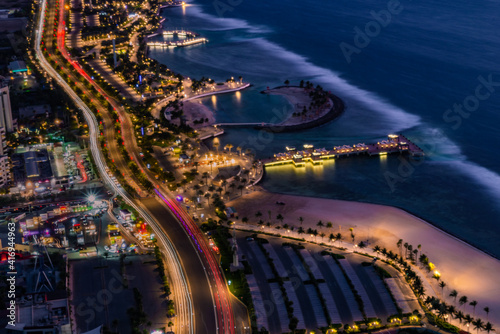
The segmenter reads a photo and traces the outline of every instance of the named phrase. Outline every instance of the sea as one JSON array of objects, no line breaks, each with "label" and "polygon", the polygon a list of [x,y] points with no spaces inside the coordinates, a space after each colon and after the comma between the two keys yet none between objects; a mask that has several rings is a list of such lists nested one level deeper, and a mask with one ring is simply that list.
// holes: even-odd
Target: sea
[{"label": "sea", "polygon": [[267,158],[291,145],[300,148],[305,144],[328,148],[343,144],[370,143],[385,139],[389,133],[401,133],[424,149],[426,156],[422,161],[396,155],[377,157],[358,156],[330,161],[321,166],[308,166],[302,169],[286,166],[268,168],[262,184],[265,189],[280,193],[374,203],[400,207],[500,259],[500,63],[500,38],[499,1],[377,0],[310,0],[306,1],[194,0],[181,7],[163,9],[161,15],[166,18],[163,29],[183,29],[197,32],[210,40],[206,44],[174,49],[150,49],[150,55],[176,72],[198,79],[205,77],[220,81],[232,78],[253,84],[242,92],[205,98],[199,101],[214,110],[217,122],[279,122],[293,108],[283,97],[260,94],[268,87],[283,86],[285,79],[295,86],[302,80],[318,84],[340,97],[346,104],[345,112],[339,119],[317,128],[294,133],[270,133],[253,129],[229,128],[220,139],[222,148],[226,143],[252,150],[258,158]]}]

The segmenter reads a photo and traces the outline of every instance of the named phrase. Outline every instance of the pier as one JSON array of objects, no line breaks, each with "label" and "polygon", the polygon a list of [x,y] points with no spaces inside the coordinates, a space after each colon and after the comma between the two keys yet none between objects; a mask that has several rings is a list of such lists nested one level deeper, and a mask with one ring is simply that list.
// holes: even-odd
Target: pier
[{"label": "pier", "polygon": [[376,143],[369,144],[361,143],[350,145],[335,146],[330,151],[324,148],[316,149],[311,145],[304,145],[304,150],[299,151],[294,147],[286,147],[287,152],[275,154],[273,158],[267,159],[263,159],[262,162],[265,167],[288,164],[292,164],[296,167],[305,167],[306,162],[315,165],[322,164],[324,160],[345,157],[362,154],[372,156],[380,156],[397,153],[402,154],[408,154],[413,157],[420,158],[425,155],[422,149],[402,135],[394,135],[390,134],[387,139]]},{"label": "pier", "polygon": [[168,2],[160,3],[160,4],[159,8],[161,9],[165,8],[178,7],[185,6],[185,2],[183,1],[166,1]]},{"label": "pier", "polygon": [[170,36],[191,37],[191,38],[200,36],[198,33],[190,31],[182,30],[169,30],[163,32],[163,36]]},{"label": "pier", "polygon": [[155,41],[147,42],[147,46],[150,47],[161,47],[163,48],[182,47],[203,43],[207,42],[209,41],[205,38],[201,37],[198,38],[186,39],[179,41],[163,41],[165,42]]}]

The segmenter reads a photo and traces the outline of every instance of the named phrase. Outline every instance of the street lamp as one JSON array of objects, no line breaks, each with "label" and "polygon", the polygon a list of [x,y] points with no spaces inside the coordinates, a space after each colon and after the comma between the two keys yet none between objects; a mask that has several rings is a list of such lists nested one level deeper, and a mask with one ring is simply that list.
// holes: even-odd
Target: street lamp
[{"label": "street lamp", "polygon": [[96,200],[96,196],[92,194],[87,197],[87,202],[92,203]]}]

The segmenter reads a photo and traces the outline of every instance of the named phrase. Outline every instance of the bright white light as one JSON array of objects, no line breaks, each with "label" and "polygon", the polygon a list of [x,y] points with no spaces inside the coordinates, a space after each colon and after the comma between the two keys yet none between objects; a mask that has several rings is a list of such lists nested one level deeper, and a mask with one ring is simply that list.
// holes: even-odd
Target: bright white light
[{"label": "bright white light", "polygon": [[96,199],[95,195],[89,195],[87,199],[87,200],[89,203],[93,203]]}]

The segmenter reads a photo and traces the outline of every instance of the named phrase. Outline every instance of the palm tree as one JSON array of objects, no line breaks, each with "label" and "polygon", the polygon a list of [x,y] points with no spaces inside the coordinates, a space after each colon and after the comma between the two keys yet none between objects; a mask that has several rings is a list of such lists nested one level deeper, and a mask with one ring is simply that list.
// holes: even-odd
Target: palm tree
[{"label": "palm tree", "polygon": [[330,229],[334,226],[333,225],[332,222],[327,222],[326,225],[327,228]]},{"label": "palm tree", "polygon": [[399,241],[397,243],[397,247],[399,248],[400,252],[400,256],[402,256],[402,248],[401,248],[403,241],[403,239],[399,239]]},{"label": "palm tree", "polygon": [[284,217],[280,214],[278,214],[276,218],[278,220],[282,223],[283,223],[283,221]]},{"label": "palm tree", "polygon": [[475,318],[475,309],[478,303],[478,302],[474,300],[470,302],[469,305],[473,306],[473,315]]},{"label": "palm tree", "polygon": [[410,243],[408,246],[409,257],[410,255],[410,260],[413,260],[413,247]]},{"label": "palm tree", "polygon": [[118,329],[118,320],[116,319],[115,318],[112,322],[112,328],[113,328],[116,333]]},{"label": "palm tree", "polygon": [[217,154],[218,154],[218,150],[220,145],[220,143],[219,139],[215,137],[213,141],[213,145],[216,149],[217,150]]},{"label": "palm tree", "polygon": [[342,238],[342,237],[341,233],[337,233],[335,236],[336,241],[340,241]]},{"label": "palm tree", "polygon": [[317,222],[319,223],[315,224],[320,228],[322,228],[324,225],[322,221],[321,220]]},{"label": "palm tree", "polygon": [[490,310],[489,307],[486,307],[483,309],[486,313],[487,317],[487,321],[489,321],[489,320],[488,317],[489,319],[489,314]]},{"label": "palm tree", "polygon": [[303,228],[302,227],[299,227],[298,231],[297,229],[297,232],[299,235],[304,233],[305,232]]},{"label": "palm tree", "polygon": [[451,319],[456,312],[456,310],[455,306],[451,305],[447,306],[447,313],[448,313],[450,317],[450,321]]},{"label": "palm tree", "polygon": [[377,253],[378,254],[381,250],[380,246],[376,245],[373,249],[373,251]]},{"label": "palm tree", "polygon": [[472,322],[474,326],[474,329],[476,329],[478,334],[480,329],[482,330],[484,326],[484,322],[479,318],[476,319],[476,320]]},{"label": "palm tree", "polygon": [[382,247],[381,253],[385,256],[387,257],[388,255],[387,249],[384,247],[383,249]]},{"label": "palm tree", "polygon": [[240,190],[240,195],[242,196],[243,189],[246,188],[242,185],[240,185],[236,188],[239,190]]},{"label": "palm tree", "polygon": [[255,215],[257,219],[258,218],[262,216],[262,213],[259,211],[257,211]]},{"label": "palm tree", "polygon": [[[468,300],[467,296],[462,296],[461,298],[460,296],[459,302],[460,306],[462,306],[466,304],[468,301]],[[464,312],[465,310],[465,306],[464,307]]]},{"label": "palm tree", "polygon": [[303,217],[299,217],[298,219],[301,225],[302,225],[303,221],[304,221]]},{"label": "palm tree", "polygon": [[440,303],[438,302],[437,306],[438,316],[444,319],[445,315],[447,314],[447,310],[446,305],[445,303]]},{"label": "palm tree", "polygon": [[241,156],[242,147],[241,146],[237,146],[236,150],[238,151],[240,156]]},{"label": "palm tree", "polygon": [[424,254],[423,253],[419,256],[419,260],[421,264],[427,265],[429,262],[429,261],[428,257]]},{"label": "palm tree", "polygon": [[442,280],[439,284],[439,288],[440,286],[442,290],[442,297],[444,300],[444,287],[446,287],[446,283],[443,281]]},{"label": "palm tree", "polygon": [[459,311],[455,313],[454,318],[458,320],[461,325],[463,320],[464,320],[465,316],[463,312],[461,311]]},{"label": "palm tree", "polygon": [[405,254],[405,258],[407,258],[407,253],[409,244],[406,242],[405,244],[404,242]]},{"label": "palm tree", "polygon": [[205,185],[207,185],[207,179],[209,178],[209,174],[208,172],[204,172],[202,175],[202,178],[206,179],[205,180]]},{"label": "palm tree", "polygon": [[474,319],[468,314],[464,316],[464,321],[466,324],[468,328]]},{"label": "palm tree", "polygon": [[172,321],[169,321],[167,325],[170,329],[171,332],[172,330],[173,325],[174,325]]},{"label": "palm tree", "polygon": [[333,233],[332,232],[329,236],[329,239],[332,244],[332,240],[335,240],[335,237]]},{"label": "palm tree", "polygon": [[320,235],[320,236],[322,239],[322,241],[325,236],[325,233],[321,232]]},{"label": "palm tree", "polygon": [[234,146],[233,145],[229,143],[230,144],[225,145],[225,149],[228,149],[229,152],[231,152],[231,150]]},{"label": "palm tree", "polygon": [[490,322],[488,321],[484,326],[484,330],[488,332],[486,333],[490,333],[490,331],[495,331],[495,330]]},{"label": "palm tree", "polygon": [[449,295],[450,297],[454,298],[454,304],[456,304],[456,299],[458,295],[457,289],[456,291],[455,289],[451,291]]}]

